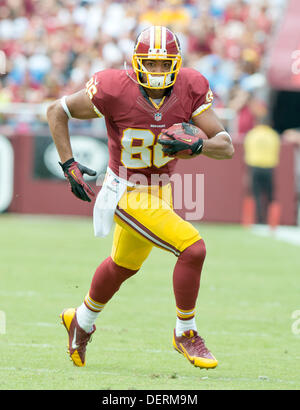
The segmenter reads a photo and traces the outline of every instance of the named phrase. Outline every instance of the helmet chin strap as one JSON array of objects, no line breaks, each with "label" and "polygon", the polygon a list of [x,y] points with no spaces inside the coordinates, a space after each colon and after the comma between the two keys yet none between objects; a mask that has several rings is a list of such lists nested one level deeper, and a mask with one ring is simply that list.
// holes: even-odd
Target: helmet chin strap
[{"label": "helmet chin strap", "polygon": [[137,80],[134,79],[129,73],[127,68],[127,64],[125,60],[124,62],[124,68],[128,77],[134,82],[138,85],[140,85]]}]

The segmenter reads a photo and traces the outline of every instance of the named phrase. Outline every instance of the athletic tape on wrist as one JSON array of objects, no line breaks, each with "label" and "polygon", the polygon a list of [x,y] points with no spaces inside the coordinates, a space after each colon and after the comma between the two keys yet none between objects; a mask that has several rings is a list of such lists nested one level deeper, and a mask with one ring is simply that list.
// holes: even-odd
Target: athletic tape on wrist
[{"label": "athletic tape on wrist", "polygon": [[63,108],[65,112],[69,119],[73,118],[72,117],[72,116],[70,112],[66,103],[66,96],[63,96],[60,101]]},{"label": "athletic tape on wrist", "polygon": [[232,139],[229,133],[225,131],[221,131],[214,136],[216,137],[218,135],[223,134],[227,135],[229,138],[231,142],[232,140]]}]

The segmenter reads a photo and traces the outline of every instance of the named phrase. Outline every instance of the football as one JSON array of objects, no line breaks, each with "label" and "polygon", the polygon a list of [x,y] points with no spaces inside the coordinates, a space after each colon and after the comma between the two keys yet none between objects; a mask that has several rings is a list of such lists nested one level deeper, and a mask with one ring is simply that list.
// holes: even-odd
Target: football
[{"label": "football", "polygon": [[[207,139],[206,134],[198,127],[192,124],[188,123],[178,123],[173,125],[167,129],[162,130],[162,134],[159,139],[165,141],[177,139],[190,144],[191,145],[199,140],[199,138],[203,139]],[[190,150],[184,150],[186,151],[181,151],[176,154],[168,156],[184,159],[190,159],[194,157],[188,152]],[[167,148],[170,147],[167,145],[163,145]]]}]

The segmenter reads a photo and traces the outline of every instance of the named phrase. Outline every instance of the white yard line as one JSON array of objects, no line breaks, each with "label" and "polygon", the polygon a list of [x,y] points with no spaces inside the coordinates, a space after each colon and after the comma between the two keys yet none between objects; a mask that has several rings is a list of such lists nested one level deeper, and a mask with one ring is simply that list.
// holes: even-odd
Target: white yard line
[{"label": "white yard line", "polygon": [[[24,371],[32,373],[66,373],[70,373],[74,374],[74,371],[71,366],[71,368],[67,370],[56,369],[38,368],[18,367],[0,367],[0,372],[1,370],[6,371]],[[101,375],[102,374],[116,376],[120,376],[120,374],[115,372],[95,371],[88,370],[88,374],[97,374]]]},{"label": "white yard line", "polygon": [[29,322],[23,323],[27,326],[31,326],[46,327],[58,327],[59,325],[59,321],[56,322],[58,323],[39,322]]},{"label": "white yard line", "polygon": [[300,246],[300,227],[296,226],[279,226],[275,229],[271,229],[268,225],[253,225],[251,228],[251,232],[256,235],[264,237],[270,237],[277,240],[282,241],[298,246]]},{"label": "white yard line", "polygon": [[33,348],[56,348],[58,347],[50,344],[46,344],[30,343],[5,343],[6,346],[24,347]]},{"label": "white yard line", "polygon": [[221,330],[222,331],[208,331],[205,333],[212,335],[230,335],[240,337],[272,337],[272,335],[267,333],[259,332],[233,332]]},{"label": "white yard line", "polygon": [[[121,352],[142,353],[147,353],[166,354],[170,354],[176,353],[176,352],[172,350],[150,349],[146,349],[128,348],[115,348],[107,347],[103,346],[102,349],[104,351]],[[25,343],[16,343],[10,342],[12,343],[5,343],[5,346],[23,347],[28,348],[38,348],[59,349],[61,346],[51,344]]]},{"label": "white yard line", "polygon": [[[278,379],[267,376],[247,377],[219,377],[214,375],[213,377],[207,376],[199,377],[199,375],[195,376],[191,375],[184,375],[176,374],[176,379],[183,379],[208,380],[215,383],[222,382],[244,382],[248,383],[250,382],[273,383],[295,385],[299,384],[292,380],[286,380]],[[40,368],[16,367],[0,367],[0,371],[27,372],[31,373],[58,374],[56,373],[65,374],[70,374],[74,375],[74,369],[72,368],[68,369],[68,370]],[[127,375],[116,372],[102,371],[92,370],[85,368],[83,373],[81,368],[82,376],[98,375],[117,376],[118,378],[122,377],[126,377]],[[149,374],[140,374],[141,377],[149,378]],[[161,378],[166,377],[168,375],[161,375]]]},{"label": "white yard line", "polygon": [[1,291],[0,289],[0,296],[17,297],[33,297],[39,295],[39,293],[35,291],[30,290],[24,291]]}]

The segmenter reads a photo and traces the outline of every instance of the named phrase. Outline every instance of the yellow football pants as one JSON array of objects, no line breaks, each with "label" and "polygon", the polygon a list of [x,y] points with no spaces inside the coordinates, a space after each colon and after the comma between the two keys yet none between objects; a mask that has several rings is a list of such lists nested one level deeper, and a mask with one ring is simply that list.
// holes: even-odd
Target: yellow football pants
[{"label": "yellow football pants", "polygon": [[134,188],[128,188],[122,197],[118,204],[115,215],[115,219],[116,225],[115,229],[111,256],[115,263],[123,267],[133,270],[138,270],[148,256],[153,246],[166,250],[177,256],[189,246],[201,239],[201,237],[195,227],[190,223],[183,219],[174,212],[172,204],[172,192],[171,185],[168,184],[162,187],[154,186]]}]

